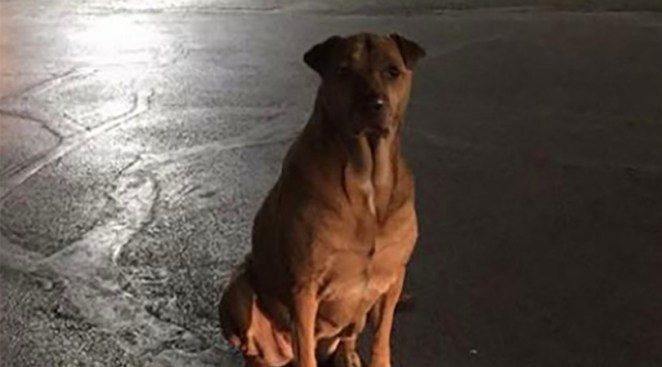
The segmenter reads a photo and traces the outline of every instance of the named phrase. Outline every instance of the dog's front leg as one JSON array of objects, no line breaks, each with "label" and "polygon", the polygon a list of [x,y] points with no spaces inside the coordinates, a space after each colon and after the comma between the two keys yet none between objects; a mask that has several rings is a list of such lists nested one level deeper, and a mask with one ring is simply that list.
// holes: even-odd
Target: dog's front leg
[{"label": "dog's front leg", "polygon": [[316,291],[314,287],[305,287],[307,288],[297,290],[294,295],[293,314],[293,329],[295,353],[295,367],[317,367],[315,352],[316,347],[315,336],[315,326],[318,303]]},{"label": "dog's front leg", "polygon": [[370,367],[391,367],[390,358],[390,337],[393,321],[395,309],[402,291],[405,272],[404,267],[398,276],[397,280],[373,307],[370,312],[370,318],[373,330],[373,336],[371,354]]}]

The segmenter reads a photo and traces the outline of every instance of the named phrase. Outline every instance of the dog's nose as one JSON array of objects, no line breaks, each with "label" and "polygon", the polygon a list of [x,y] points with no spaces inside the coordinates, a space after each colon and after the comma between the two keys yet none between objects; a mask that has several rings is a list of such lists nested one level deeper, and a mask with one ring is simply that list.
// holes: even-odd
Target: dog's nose
[{"label": "dog's nose", "polygon": [[367,106],[366,106],[370,112],[378,112],[382,110],[385,104],[385,101],[383,97],[379,96],[372,96],[374,97],[369,97],[367,101]]},{"label": "dog's nose", "polygon": [[383,107],[385,103],[384,99],[380,97],[379,97],[372,99],[372,108],[375,110],[381,110]]}]

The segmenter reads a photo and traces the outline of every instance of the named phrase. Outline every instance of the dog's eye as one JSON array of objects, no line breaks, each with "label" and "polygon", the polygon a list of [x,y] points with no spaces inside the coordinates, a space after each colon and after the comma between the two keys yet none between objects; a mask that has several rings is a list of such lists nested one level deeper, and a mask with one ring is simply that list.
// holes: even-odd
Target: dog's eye
[{"label": "dog's eye", "polygon": [[394,65],[390,65],[385,71],[386,77],[392,80],[393,80],[399,77],[401,73],[399,68],[398,67]]}]

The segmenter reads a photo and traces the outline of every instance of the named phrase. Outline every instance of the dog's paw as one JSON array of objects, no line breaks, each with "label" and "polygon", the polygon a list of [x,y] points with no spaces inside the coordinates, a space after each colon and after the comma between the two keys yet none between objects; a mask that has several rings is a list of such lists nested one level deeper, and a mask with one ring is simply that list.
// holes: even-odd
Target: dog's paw
[{"label": "dog's paw", "polygon": [[356,351],[340,351],[334,355],[334,362],[333,367],[361,367],[362,365],[360,357]]}]

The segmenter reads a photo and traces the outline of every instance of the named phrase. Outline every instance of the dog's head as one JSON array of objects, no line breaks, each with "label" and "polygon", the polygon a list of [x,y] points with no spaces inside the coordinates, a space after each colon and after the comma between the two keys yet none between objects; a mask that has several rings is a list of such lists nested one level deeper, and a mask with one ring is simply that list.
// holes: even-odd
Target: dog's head
[{"label": "dog's head", "polygon": [[382,135],[396,129],[404,114],[408,100],[412,77],[412,70],[417,61],[425,55],[425,51],[416,43],[396,34],[384,36],[364,33],[346,37],[334,36],[311,48],[304,56],[305,63],[318,73],[323,78],[318,95],[318,102],[329,122],[345,134],[352,135],[364,133],[375,133]]}]

